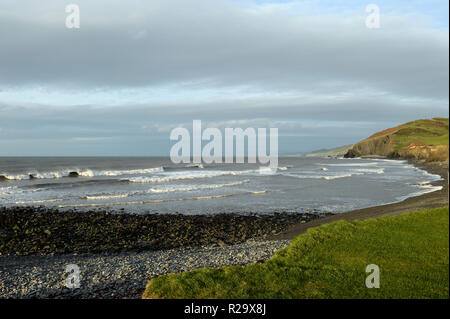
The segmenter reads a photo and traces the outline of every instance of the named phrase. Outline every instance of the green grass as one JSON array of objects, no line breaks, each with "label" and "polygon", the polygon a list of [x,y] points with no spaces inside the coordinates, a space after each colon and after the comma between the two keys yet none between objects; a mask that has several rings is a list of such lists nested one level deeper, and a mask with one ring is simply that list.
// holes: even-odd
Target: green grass
[{"label": "green grass", "polygon": [[421,142],[427,145],[449,145],[449,120],[442,118],[436,118],[434,119],[414,121],[406,124],[397,131],[394,136],[395,150],[399,150],[409,145],[414,142]]},{"label": "green grass", "polygon": [[[280,251],[272,258],[264,263],[245,266],[231,266],[214,269],[203,269],[185,273],[165,275],[152,279],[148,284],[143,298],[449,298],[449,208],[445,207],[431,210],[418,211],[401,215],[353,222],[340,221],[314,228],[295,238],[290,246]],[[380,268],[380,288],[369,289],[365,286],[366,270],[367,264],[377,264]]]}]

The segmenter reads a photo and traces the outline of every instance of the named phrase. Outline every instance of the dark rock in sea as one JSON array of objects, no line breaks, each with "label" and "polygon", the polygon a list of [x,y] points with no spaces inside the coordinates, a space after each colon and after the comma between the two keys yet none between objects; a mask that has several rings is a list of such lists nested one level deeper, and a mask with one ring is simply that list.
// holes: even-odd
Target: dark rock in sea
[{"label": "dark rock in sea", "polygon": [[389,153],[387,157],[393,159],[397,159],[401,158],[401,156],[397,151],[393,151],[395,152],[391,152],[390,155]]},{"label": "dark rock in sea", "polygon": [[351,150],[348,150],[346,154],[345,153],[344,158],[353,158],[357,157],[356,153],[352,150],[354,149],[349,149]]},{"label": "dark rock in sea", "polygon": [[2,175],[0,175],[0,181],[5,181],[9,180],[6,176]]},{"label": "dark rock in sea", "polygon": [[36,178],[32,175],[34,174],[29,174],[29,179],[32,180],[30,179],[34,179]]},{"label": "dark rock in sea", "polygon": [[70,172],[68,176],[69,177],[79,177],[79,173],[77,172]]}]

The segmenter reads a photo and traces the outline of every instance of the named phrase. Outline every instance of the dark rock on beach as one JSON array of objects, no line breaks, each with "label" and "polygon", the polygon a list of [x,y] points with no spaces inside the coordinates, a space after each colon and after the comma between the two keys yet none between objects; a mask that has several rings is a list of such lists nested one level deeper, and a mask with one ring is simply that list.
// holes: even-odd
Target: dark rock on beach
[{"label": "dark rock on beach", "polygon": [[182,247],[201,247],[209,245],[224,246],[242,243],[250,239],[264,239],[282,231],[294,224],[319,218],[319,214],[297,213],[277,213],[270,215],[250,215],[228,214],[206,215],[175,215],[111,213],[106,211],[81,212],[75,211],[60,212],[56,210],[40,207],[14,207],[12,208],[0,208],[0,254],[27,255],[36,255],[71,253],[93,253],[168,249]]},{"label": "dark rock on beach", "polygon": [[401,154],[399,152],[395,151],[390,153],[389,153],[387,157],[391,159],[401,159]]},{"label": "dark rock on beach", "polygon": [[344,158],[353,158],[357,157],[356,153],[352,150],[354,149],[350,149],[350,151],[349,149],[345,155],[344,153]]}]

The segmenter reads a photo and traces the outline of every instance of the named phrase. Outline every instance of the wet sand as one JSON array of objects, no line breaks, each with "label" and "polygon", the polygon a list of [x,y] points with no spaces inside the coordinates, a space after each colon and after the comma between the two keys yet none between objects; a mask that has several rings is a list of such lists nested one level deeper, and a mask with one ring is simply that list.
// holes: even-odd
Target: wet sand
[{"label": "wet sand", "polygon": [[341,220],[351,221],[356,220],[361,220],[401,214],[410,211],[435,208],[449,205],[449,191],[448,182],[449,162],[425,163],[411,162],[412,164],[433,174],[438,174],[444,179],[431,184],[435,186],[443,186],[442,190],[407,199],[401,202],[355,210],[330,216],[324,218],[313,220],[307,223],[301,223],[291,226],[285,231],[271,237],[270,240],[289,240],[307,231],[307,229],[319,226],[328,223]]}]

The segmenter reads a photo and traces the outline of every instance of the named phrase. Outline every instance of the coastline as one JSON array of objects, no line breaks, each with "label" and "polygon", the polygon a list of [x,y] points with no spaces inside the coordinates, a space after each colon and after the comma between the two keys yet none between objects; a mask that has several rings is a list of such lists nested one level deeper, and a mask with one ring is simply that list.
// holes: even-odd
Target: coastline
[{"label": "coastline", "polygon": [[[438,174],[444,179],[431,184],[435,186],[443,186],[443,190],[408,198],[401,202],[372,207],[321,217],[300,213],[290,217],[282,214],[276,214],[274,218],[253,215],[246,217],[231,214],[227,218],[220,214],[218,220],[213,220],[211,216],[194,217],[199,225],[205,229],[225,223],[228,227],[220,227],[220,233],[201,232],[197,242],[177,242],[176,237],[171,239],[172,246],[159,246],[151,241],[137,241],[134,236],[127,243],[138,242],[139,246],[131,246],[124,251],[107,245],[97,251],[84,248],[79,250],[58,252],[50,250],[44,255],[21,256],[17,254],[0,256],[0,298],[140,298],[148,278],[164,274],[185,271],[206,267],[218,267],[226,265],[244,265],[267,260],[278,250],[288,246],[292,238],[304,232],[308,229],[339,220],[351,220],[372,218],[400,214],[404,212],[424,208],[430,208],[448,205],[448,162],[438,163],[410,163],[433,174]],[[191,229],[195,231],[195,224],[182,222],[183,215],[172,215],[165,219],[164,215],[156,215],[156,221],[151,218],[143,224],[136,224],[123,222],[132,217],[118,218],[116,226],[104,232],[107,236],[125,224],[127,229],[155,224],[164,228],[159,232],[163,238],[171,238],[171,226],[178,225],[175,229],[181,232],[189,224]],[[79,264],[83,270],[84,284],[80,289],[68,289],[63,286],[64,272],[66,264]],[[100,219],[110,220],[120,215],[105,213]],[[102,235],[101,223],[97,218],[97,227]],[[97,244],[92,242],[93,248]]]},{"label": "coastline", "polygon": [[306,223],[294,225],[285,231],[269,238],[271,240],[290,240],[299,235],[305,232],[310,228],[317,227],[321,225],[341,220],[351,221],[356,220],[360,220],[396,215],[415,210],[435,208],[449,205],[449,182],[448,178],[449,162],[440,162],[426,163],[414,161],[410,161],[411,164],[432,174],[436,174],[441,176],[442,180],[430,183],[434,186],[442,186],[442,189],[430,193],[426,193],[418,196],[406,198],[405,200],[399,202],[359,209],[347,212],[336,214]]}]

